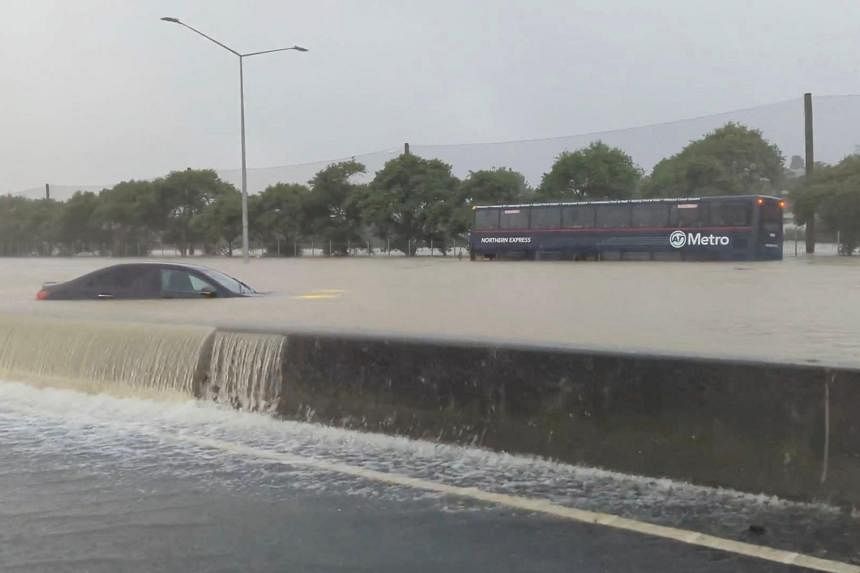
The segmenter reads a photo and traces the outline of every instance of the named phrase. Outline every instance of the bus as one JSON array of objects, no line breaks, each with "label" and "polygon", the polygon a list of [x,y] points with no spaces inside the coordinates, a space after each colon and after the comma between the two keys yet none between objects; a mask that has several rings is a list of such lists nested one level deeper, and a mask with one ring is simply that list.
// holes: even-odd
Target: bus
[{"label": "bus", "polygon": [[784,201],[776,197],[761,195],[726,196],[495,205],[473,207],[474,219],[469,238],[470,259],[523,258],[533,260],[548,258],[575,260],[593,259],[700,260],[781,260],[783,256],[783,215]]}]

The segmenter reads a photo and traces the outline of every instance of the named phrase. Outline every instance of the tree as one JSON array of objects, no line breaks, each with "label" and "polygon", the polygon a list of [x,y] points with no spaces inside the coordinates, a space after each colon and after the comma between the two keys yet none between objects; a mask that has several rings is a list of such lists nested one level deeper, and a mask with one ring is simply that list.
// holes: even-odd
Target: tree
[{"label": "tree", "polygon": [[840,233],[840,253],[850,255],[860,244],[860,156],[853,155],[847,157],[835,166],[816,165],[811,177],[802,184],[792,195],[793,210],[796,222],[809,226],[818,216],[830,228]]},{"label": "tree", "polygon": [[252,223],[251,230],[255,237],[265,245],[268,254],[289,255],[294,253],[294,249],[286,248],[281,248],[282,243],[292,244],[298,241],[306,231],[304,208],[304,201],[310,191],[306,185],[280,183],[268,187],[263,193],[250,197],[249,208],[249,215]]},{"label": "tree", "polygon": [[345,161],[330,165],[318,172],[309,183],[310,191],[305,197],[303,203],[307,227],[310,233],[323,244],[325,250],[331,245],[332,254],[347,254],[347,245],[361,238],[360,232],[362,224],[360,202],[361,186],[349,181],[353,176],[365,172],[365,165],[355,161]]},{"label": "tree", "polygon": [[458,204],[452,217],[450,228],[452,235],[464,234],[471,226],[473,206],[478,205],[507,204],[530,201],[532,192],[523,174],[507,168],[497,168],[489,170],[481,170],[472,172],[461,182]]},{"label": "tree", "polygon": [[784,178],[784,159],[778,147],[763,138],[761,132],[736,123],[730,123],[689,144],[679,153],[658,163],[654,168],[651,175],[643,185],[643,195],[650,197],[674,197],[747,194],[771,192]]},{"label": "tree", "polygon": [[182,256],[194,253],[194,244],[203,238],[200,225],[193,224],[194,219],[202,213],[207,206],[223,193],[227,192],[232,186],[220,180],[213,169],[197,170],[188,169],[184,171],[174,171],[167,176],[154,182],[158,203],[157,220],[153,226],[164,228],[164,239],[174,243]]},{"label": "tree", "polygon": [[460,188],[463,202],[468,206],[494,204],[515,203],[527,200],[531,190],[524,176],[519,172],[506,168],[494,168],[496,169],[473,171],[463,181]]},{"label": "tree", "polygon": [[0,198],[0,248],[5,255],[49,255],[53,253],[54,244],[57,239],[56,224],[62,204],[52,200],[42,199],[33,200],[22,197],[5,196]]},{"label": "tree", "polygon": [[855,179],[854,183],[844,182],[835,187],[833,194],[824,201],[821,206],[821,216],[825,223],[839,232],[839,253],[845,255],[852,255],[860,243],[860,192],[859,181]]},{"label": "tree", "polygon": [[61,245],[61,250],[66,254],[76,254],[82,252],[93,252],[100,251],[103,244],[108,238],[100,225],[96,215],[99,204],[99,198],[95,193],[78,191],[65,202],[58,216],[57,225],[57,237]]},{"label": "tree", "polygon": [[151,181],[132,181],[120,182],[110,189],[104,189],[99,193],[96,207],[92,215],[94,220],[107,236],[110,243],[110,251],[113,256],[148,255],[150,244],[154,237],[153,224],[160,209],[155,189]]},{"label": "tree", "polygon": [[202,237],[204,244],[204,250],[208,253],[220,252],[232,256],[236,244],[240,239],[242,232],[242,219],[241,194],[234,186],[227,184],[222,184],[218,189],[212,201],[201,210],[192,220],[192,226],[196,235]]},{"label": "tree", "polygon": [[631,197],[634,193],[641,177],[641,171],[633,162],[632,158],[620,149],[611,147],[600,141],[591,143],[587,148],[572,152],[564,152],[558,156],[550,171],[543,175],[537,195],[541,200],[554,200],[623,199]]},{"label": "tree", "polygon": [[380,237],[390,239],[395,247],[410,256],[414,255],[419,242],[426,244],[433,243],[444,251],[450,236],[452,215],[458,203],[458,180],[451,174],[451,166],[437,159],[426,159],[410,154],[403,154],[389,161],[376,175],[360,201],[361,211],[366,221],[373,225]]}]

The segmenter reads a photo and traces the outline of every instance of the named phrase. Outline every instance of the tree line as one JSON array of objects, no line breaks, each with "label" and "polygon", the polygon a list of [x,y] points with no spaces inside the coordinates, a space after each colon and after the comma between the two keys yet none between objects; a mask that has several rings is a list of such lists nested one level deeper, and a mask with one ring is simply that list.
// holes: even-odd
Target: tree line
[{"label": "tree line", "polygon": [[844,255],[851,255],[860,245],[860,155],[855,154],[847,157],[835,165],[816,164],[810,176],[802,179],[792,192],[794,219],[799,224],[806,224],[808,230],[823,226],[828,230],[838,232],[839,252]]},{"label": "tree line", "polygon": [[[327,165],[306,184],[278,183],[249,198],[249,236],[269,254],[293,255],[295,250],[279,246],[312,240],[332,254],[346,254],[348,244],[361,244],[373,238],[384,240],[393,248],[412,256],[420,246],[445,247],[469,232],[473,205],[568,200],[587,200],[745,194],[776,194],[790,188],[798,221],[820,220],[841,232],[844,252],[852,252],[860,235],[860,157],[849,157],[837,166],[818,166],[809,181],[786,169],[781,151],[763,138],[760,132],[731,122],[693,142],[678,153],[659,162],[647,176],[624,151],[596,140],[584,149],[561,153],[534,189],[522,174],[504,167],[475,171],[461,180],[454,176],[450,164],[405,153],[387,162],[368,184],[355,183],[356,175],[365,173],[365,166],[353,160]],[[219,179],[213,170],[184,170],[150,181],[125,181],[98,193],[78,191],[66,201],[0,196],[0,255],[68,255],[88,253],[118,256],[147,256],[155,245],[172,245],[182,256],[200,253],[232,255],[239,247],[241,232],[241,195],[235,187]]]}]

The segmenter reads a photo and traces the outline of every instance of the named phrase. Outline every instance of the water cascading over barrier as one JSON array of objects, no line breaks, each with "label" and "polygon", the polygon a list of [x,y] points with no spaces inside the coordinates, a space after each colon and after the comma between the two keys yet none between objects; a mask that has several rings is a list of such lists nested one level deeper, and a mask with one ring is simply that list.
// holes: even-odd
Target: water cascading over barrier
[{"label": "water cascading over barrier", "polygon": [[78,389],[93,392],[107,392],[138,395],[174,394],[187,397],[197,396],[208,365],[208,345],[212,344],[213,327],[140,324],[51,319],[16,316],[0,316],[0,378]]},{"label": "water cascading over barrier", "polygon": [[676,356],[508,345],[473,341],[406,339],[402,337],[290,332],[249,333],[179,325],[131,324],[0,315],[0,379],[68,387],[93,392],[206,399],[244,410],[364,430],[473,445],[623,471],[808,500],[821,499],[849,506],[860,507],[860,423],[856,414],[860,398],[860,369]]},{"label": "water cascading over barrier", "polygon": [[276,412],[280,404],[283,385],[283,370],[284,350],[287,344],[286,336],[278,334],[258,334],[243,332],[216,332],[212,347],[212,353],[209,362],[209,371],[205,385],[202,389],[199,397],[230,405],[235,408],[252,412]]},{"label": "water cascading over barrier", "polygon": [[0,378],[89,391],[152,396],[171,394],[186,398],[196,397],[226,404],[241,410],[275,413],[278,409],[283,392],[283,357],[287,339],[284,335],[215,331],[213,327],[119,323],[103,321],[65,320],[16,316],[0,316]]},{"label": "water cascading over barrier", "polygon": [[242,410],[274,413],[278,410],[282,396],[283,378],[283,357],[286,346],[286,337],[282,335],[219,331],[215,333],[212,348],[208,376],[204,386],[201,390],[200,397],[221,403],[225,403]]}]

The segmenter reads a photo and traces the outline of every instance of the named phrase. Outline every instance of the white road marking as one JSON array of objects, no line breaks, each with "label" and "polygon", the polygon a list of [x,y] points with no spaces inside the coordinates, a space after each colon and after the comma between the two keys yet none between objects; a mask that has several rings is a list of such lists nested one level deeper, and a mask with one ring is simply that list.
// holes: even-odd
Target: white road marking
[{"label": "white road marking", "polygon": [[164,439],[178,440],[204,447],[289,465],[298,465],[373,481],[475,500],[521,510],[544,514],[564,519],[623,530],[749,557],[831,573],[860,573],[860,566],[816,557],[809,555],[722,538],[694,531],[644,522],[609,514],[567,507],[542,499],[490,492],[472,487],[461,487],[403,475],[378,471],[336,462],[331,462],[253,447],[226,441],[184,434],[180,435],[158,432]]},{"label": "white road marking", "polygon": [[[461,487],[403,475],[385,472],[263,449],[227,441],[186,434],[137,429],[139,433],[169,441],[191,444],[211,449],[287,465],[302,466],[363,479],[474,500],[525,511],[543,514],[578,522],[604,526],[624,531],[628,531],[753,558],[820,571],[834,573],[860,573],[860,566],[816,557],[810,555],[732,540],[694,531],[648,523],[610,514],[568,507],[543,499],[489,492],[472,487]],[[34,415],[41,414],[35,408],[13,404],[13,410]]]}]

